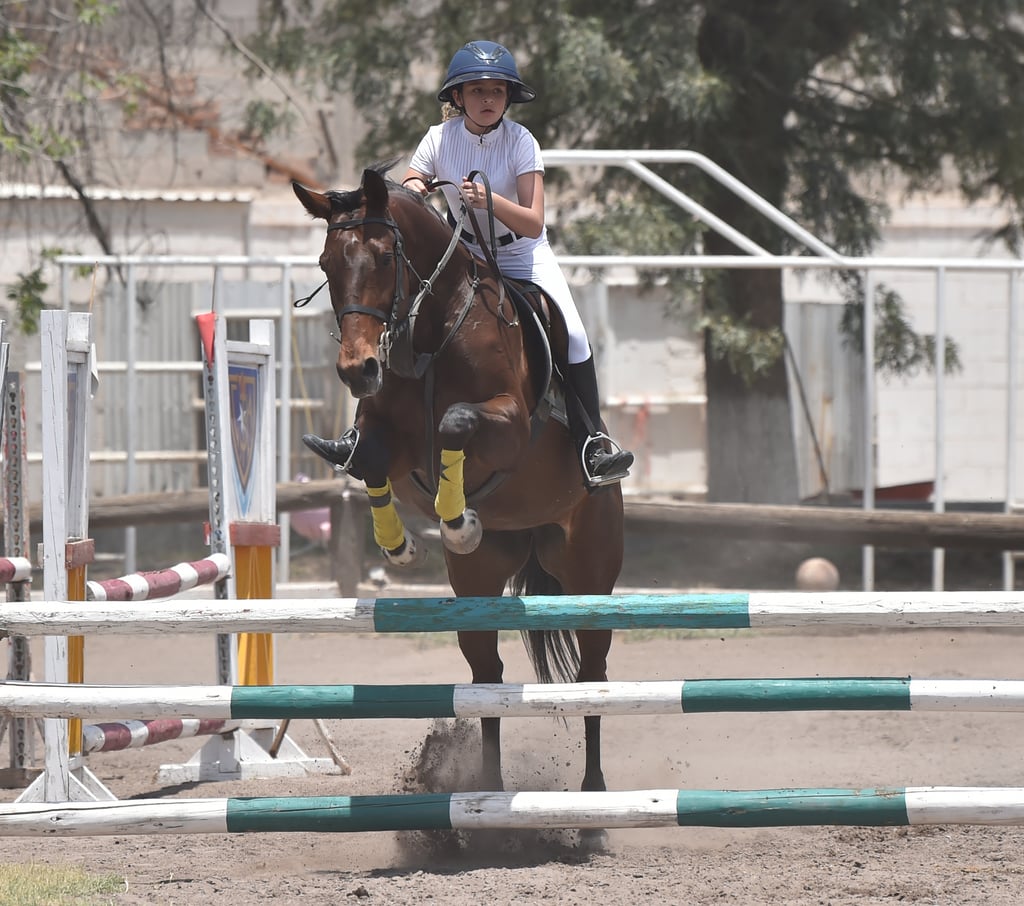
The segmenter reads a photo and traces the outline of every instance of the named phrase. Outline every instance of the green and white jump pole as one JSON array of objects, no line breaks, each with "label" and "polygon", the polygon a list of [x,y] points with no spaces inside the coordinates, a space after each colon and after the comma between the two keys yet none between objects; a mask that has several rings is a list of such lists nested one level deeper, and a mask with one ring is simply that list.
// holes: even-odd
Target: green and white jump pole
[{"label": "green and white jump pole", "polygon": [[51,600],[37,603],[13,603],[0,612],[0,631],[31,636],[107,632],[132,634],[254,632],[284,633],[309,632],[372,633],[510,630],[645,629],[657,628],[704,629],[855,627],[879,629],[986,628],[1024,625],[1024,595],[1018,592],[867,592],[797,593],[769,592],[542,596],[224,600],[204,601],[202,608],[188,601],[158,600],[136,607],[95,602]]},{"label": "green and white jump pole", "polygon": [[198,720],[357,719],[394,718],[398,719],[613,715],[655,715],[736,712],[768,712],[826,710],[1024,712],[1024,681],[1018,680],[874,678],[788,678],[532,684],[317,685],[248,686],[133,686],[0,683],[0,716],[50,718],[72,717],[128,719],[143,713],[157,719],[166,715]]},{"label": "green and white jump pole", "polygon": [[0,806],[0,836],[62,837],[112,835],[284,832],[341,833],[345,832],[568,828],[595,829],[688,826],[746,828],[809,825],[889,826],[962,824],[1024,826],[1024,788],[907,787],[879,789],[779,789],[738,791],[661,789],[614,792],[502,792],[303,798],[235,798],[76,803],[29,803]]}]

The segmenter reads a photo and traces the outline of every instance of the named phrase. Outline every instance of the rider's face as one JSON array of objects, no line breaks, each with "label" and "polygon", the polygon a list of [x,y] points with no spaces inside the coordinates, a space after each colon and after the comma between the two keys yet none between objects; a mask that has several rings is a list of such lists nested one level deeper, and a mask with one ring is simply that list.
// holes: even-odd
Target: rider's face
[{"label": "rider's face", "polygon": [[495,125],[503,115],[508,104],[508,83],[502,80],[484,79],[466,82],[453,92],[455,99],[466,112],[468,119],[467,126],[472,131],[483,131]]}]

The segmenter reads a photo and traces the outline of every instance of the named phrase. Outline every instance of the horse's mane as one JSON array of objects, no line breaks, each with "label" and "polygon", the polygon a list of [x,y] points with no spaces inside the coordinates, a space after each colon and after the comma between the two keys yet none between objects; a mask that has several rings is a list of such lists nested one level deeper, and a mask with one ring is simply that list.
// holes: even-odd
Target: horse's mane
[{"label": "horse's mane", "polygon": [[[324,192],[331,204],[332,213],[351,213],[360,209],[364,202],[364,194],[362,188],[347,190],[332,189]],[[388,172],[395,166],[400,158],[396,157],[370,164],[366,169],[374,171],[386,179],[390,196],[398,193],[402,196],[416,202],[421,206],[428,207],[422,195],[387,177]]]}]

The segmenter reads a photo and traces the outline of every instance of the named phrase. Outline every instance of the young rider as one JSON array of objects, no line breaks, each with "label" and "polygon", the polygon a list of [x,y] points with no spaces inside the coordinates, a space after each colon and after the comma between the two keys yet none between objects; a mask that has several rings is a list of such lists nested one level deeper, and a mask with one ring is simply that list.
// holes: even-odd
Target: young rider
[{"label": "young rider", "polygon": [[[583,418],[574,405],[567,405],[571,431],[580,453],[586,482],[594,487],[626,478],[634,455],[617,447],[601,431],[598,385],[590,344],[570,290],[547,238],[544,217],[544,169],[539,144],[524,126],[504,118],[510,104],[531,102],[537,94],[521,80],[512,55],[504,46],[488,41],[473,41],[463,46],[453,57],[437,99],[452,106],[460,114],[430,128],[413,154],[403,184],[426,195],[433,180],[455,183],[443,186],[450,210],[461,210],[464,201],[478,212],[491,205],[495,221],[496,259],[502,275],[539,284],[557,305],[567,326],[569,339],[566,377],[586,413]],[[314,449],[333,462],[348,463],[356,439],[350,432],[336,441],[321,441]],[[476,256],[483,257],[473,232],[463,229],[462,239]],[[485,174],[491,191],[489,196],[484,184],[467,179],[475,170]],[[491,235],[485,214],[477,218],[485,240]]]}]

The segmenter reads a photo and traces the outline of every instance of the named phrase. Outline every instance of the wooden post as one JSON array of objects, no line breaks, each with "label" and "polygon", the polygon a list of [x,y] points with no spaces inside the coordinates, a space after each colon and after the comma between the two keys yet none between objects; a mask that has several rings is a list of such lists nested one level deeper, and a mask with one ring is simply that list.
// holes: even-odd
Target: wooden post
[{"label": "wooden post", "polygon": [[360,529],[362,524],[358,516],[352,488],[346,486],[339,501],[332,501],[330,508],[331,533],[330,540],[332,578],[336,583],[341,597],[356,597],[358,593],[358,585],[362,576],[363,540]]}]

